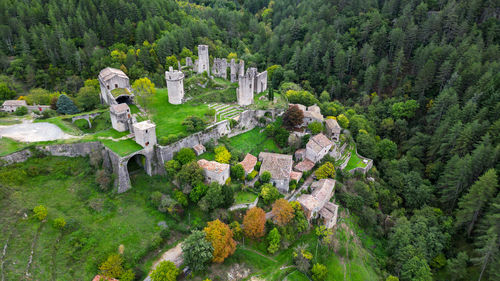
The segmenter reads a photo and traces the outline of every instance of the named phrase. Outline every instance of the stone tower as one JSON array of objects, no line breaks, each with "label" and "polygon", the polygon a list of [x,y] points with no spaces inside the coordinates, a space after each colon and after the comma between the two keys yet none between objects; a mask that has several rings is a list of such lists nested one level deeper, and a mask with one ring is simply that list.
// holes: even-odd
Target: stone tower
[{"label": "stone tower", "polygon": [[244,74],[239,75],[239,86],[237,90],[237,96],[238,104],[242,106],[244,106],[249,105],[253,103],[254,95],[254,86],[255,77],[257,74],[257,69],[255,68],[249,68],[246,73],[247,74],[242,75]]},{"label": "stone tower", "polygon": [[206,45],[198,45],[198,71],[197,71],[199,74],[202,73],[206,71],[208,75],[209,73],[210,75],[209,61],[209,57],[208,46]]},{"label": "stone tower", "polygon": [[214,58],[213,64],[212,67],[212,74],[213,76],[222,78],[227,79],[227,68],[228,66],[227,59],[223,58]]},{"label": "stone tower", "polygon": [[130,110],[129,106],[125,103],[121,103],[121,104],[112,105],[110,108],[110,117],[112,125],[113,128],[119,132],[130,131],[132,124],[132,119]]},{"label": "stone tower", "polygon": [[134,123],[133,125],[136,143],[147,149],[153,149],[154,146],[157,142],[155,130],[156,125],[148,120],[137,123]]},{"label": "stone tower", "polygon": [[181,71],[175,70],[171,67],[168,69],[170,70],[165,72],[165,77],[168,90],[168,97],[169,103],[174,104],[182,104],[184,96],[184,88],[183,83],[184,75]]},{"label": "stone tower", "polygon": [[231,83],[237,82],[240,75],[244,75],[244,61],[240,59],[239,62],[239,64],[236,64],[235,59],[231,59],[230,64],[230,77]]}]

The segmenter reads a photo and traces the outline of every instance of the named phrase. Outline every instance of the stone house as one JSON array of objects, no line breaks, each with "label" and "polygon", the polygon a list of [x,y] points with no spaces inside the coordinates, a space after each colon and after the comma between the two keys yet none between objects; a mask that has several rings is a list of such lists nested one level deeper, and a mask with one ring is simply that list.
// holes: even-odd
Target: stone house
[{"label": "stone house", "polygon": [[27,107],[27,104],[25,100],[5,100],[2,106],[2,110],[6,112],[14,112],[20,107]]},{"label": "stone house", "polygon": [[257,162],[257,157],[254,156],[248,153],[247,153],[244,159],[238,164],[241,164],[243,167],[245,171],[245,176],[252,172]]},{"label": "stone house", "polygon": [[143,147],[146,148],[152,149],[157,142],[155,130],[156,126],[155,124],[148,120],[137,123],[133,123],[133,130],[135,135],[135,139],[136,143],[137,143]]},{"label": "stone house", "polygon": [[228,164],[221,163],[214,161],[210,161],[203,159],[197,161],[198,165],[202,168],[205,176],[206,181],[209,183],[216,182],[222,185],[225,184],[230,174],[230,165]]},{"label": "stone house", "polygon": [[306,145],[306,159],[308,159],[314,163],[318,162],[328,153],[331,148],[333,144],[326,136],[321,133],[312,137]]},{"label": "stone house", "polygon": [[110,117],[113,129],[114,129],[120,132],[131,130],[132,128],[131,123],[132,125],[131,119],[132,121],[130,109],[128,105],[124,103],[120,103],[122,104],[116,104],[111,106],[110,109]]},{"label": "stone house", "polygon": [[205,151],[206,153],[206,149],[202,144],[198,144],[194,146],[193,145],[193,149],[196,155],[197,156],[198,156],[204,153]]},{"label": "stone house", "polygon": [[291,181],[294,180],[297,182],[299,182],[302,177],[303,173],[301,172],[292,171],[290,174],[290,179]]},{"label": "stone house", "polygon": [[325,127],[327,136],[335,141],[339,141],[341,130],[341,128],[338,123],[337,120],[333,119],[327,118],[325,122]]},{"label": "stone house", "polygon": [[306,218],[310,221],[319,217],[322,220],[323,224],[329,228],[333,227],[336,223],[338,206],[335,204],[328,201],[333,197],[334,190],[335,184],[335,180],[331,179],[322,179],[315,182],[310,186],[313,191],[311,194],[302,194],[297,200],[301,205],[304,211]]},{"label": "stone house", "polygon": [[302,110],[304,115],[303,120],[303,125],[306,126],[311,123],[314,122],[318,122],[323,123],[324,119],[320,111],[320,108],[316,105],[311,106],[307,107],[301,104],[291,104],[288,106],[296,106],[301,110]]},{"label": "stone house", "polygon": [[101,70],[98,76],[98,80],[100,85],[101,93],[100,92],[101,103],[110,105],[122,103],[131,103],[133,97],[132,90],[130,86],[129,78],[122,70],[108,67]]},{"label": "stone house", "polygon": [[291,155],[279,154],[275,153],[261,152],[259,155],[259,160],[262,162],[259,175],[261,176],[264,171],[269,171],[271,174],[271,182],[276,186],[279,191],[283,193],[287,193],[289,188],[290,176],[291,171],[292,173],[293,158]]}]

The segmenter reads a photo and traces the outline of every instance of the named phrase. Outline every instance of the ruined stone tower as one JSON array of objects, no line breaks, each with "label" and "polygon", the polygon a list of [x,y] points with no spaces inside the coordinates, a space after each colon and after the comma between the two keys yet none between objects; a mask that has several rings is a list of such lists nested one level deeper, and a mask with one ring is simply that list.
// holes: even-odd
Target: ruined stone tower
[{"label": "ruined stone tower", "polygon": [[246,73],[247,74],[242,75],[244,74],[239,75],[239,86],[237,89],[237,96],[238,104],[242,106],[249,105],[253,103],[254,95],[255,82],[255,77],[257,74],[257,69],[255,68],[249,68]]},{"label": "ruined stone tower", "polygon": [[213,62],[212,69],[212,74],[213,76],[222,78],[227,79],[227,68],[228,66],[227,59],[215,58]]},{"label": "ruined stone tower", "polygon": [[235,59],[231,59],[230,64],[230,77],[231,83],[234,83],[238,81],[238,77],[241,75],[244,75],[244,61],[242,60],[239,61],[239,65],[235,63]]},{"label": "ruined stone tower", "polygon": [[171,67],[168,69],[170,70],[165,72],[165,77],[168,90],[168,97],[169,103],[174,104],[182,104],[184,96],[184,88],[183,83],[184,75],[181,71],[175,70]]},{"label": "ruined stone tower", "polygon": [[199,74],[205,72],[206,70],[207,74],[210,74],[209,63],[209,57],[208,46],[206,45],[198,45],[198,71],[197,71]]}]

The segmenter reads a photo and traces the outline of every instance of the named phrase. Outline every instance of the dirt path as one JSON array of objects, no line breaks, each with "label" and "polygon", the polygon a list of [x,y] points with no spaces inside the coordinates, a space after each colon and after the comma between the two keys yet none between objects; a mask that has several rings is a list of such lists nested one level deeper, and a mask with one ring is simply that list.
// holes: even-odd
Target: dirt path
[{"label": "dirt path", "polygon": [[162,254],[162,255],[158,260],[154,262],[148,275],[144,280],[145,281],[150,281],[151,279],[149,275],[156,267],[160,262],[165,261],[169,261],[173,262],[178,268],[183,262],[182,253],[182,242],[178,243],[175,247],[170,249]]},{"label": "dirt path", "polygon": [[25,278],[26,280],[30,280],[31,279],[30,276],[31,275],[30,271],[33,260],[33,258],[37,244],[39,235],[41,231],[41,230],[45,224],[45,222],[42,222],[38,228],[36,233],[33,239],[31,247],[31,252],[26,269]]},{"label": "dirt path", "polygon": [[263,257],[273,261],[273,262],[278,263],[278,261],[273,258],[272,258],[261,253],[245,246],[243,245],[241,245],[242,248],[246,250],[257,254]]}]

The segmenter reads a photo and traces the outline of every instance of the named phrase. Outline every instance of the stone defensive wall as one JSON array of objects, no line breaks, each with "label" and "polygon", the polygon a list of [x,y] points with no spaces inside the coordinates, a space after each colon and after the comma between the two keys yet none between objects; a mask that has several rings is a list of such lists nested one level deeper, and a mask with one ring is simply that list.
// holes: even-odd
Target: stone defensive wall
[{"label": "stone defensive wall", "polygon": [[79,142],[73,143],[35,146],[4,156],[0,157],[0,166],[8,165],[25,161],[39,152],[54,156],[77,157],[85,157],[96,151],[101,153],[103,161],[103,167],[114,174],[114,185],[118,193],[124,192],[132,187],[127,166],[129,161],[135,157],[144,157],[144,169],[148,175],[165,175],[164,163],[169,160],[173,159],[175,153],[181,149],[186,147],[191,148],[198,144],[206,144],[212,139],[216,141],[223,136],[233,137],[254,128],[259,124],[259,119],[264,116],[269,122],[283,113],[283,109],[270,109],[268,110],[247,110],[240,115],[240,122],[235,128],[231,129],[229,120],[221,121],[210,126],[203,131],[193,134],[174,143],[166,146],[157,145],[153,148],[140,150],[125,156],[121,156],[106,147],[100,142]]},{"label": "stone defensive wall", "polygon": [[360,173],[366,174],[373,166],[373,160],[362,156],[357,152],[357,148],[356,151],[356,155],[363,161],[367,161],[366,167],[356,167],[348,172],[354,175],[357,172],[362,172]]}]

